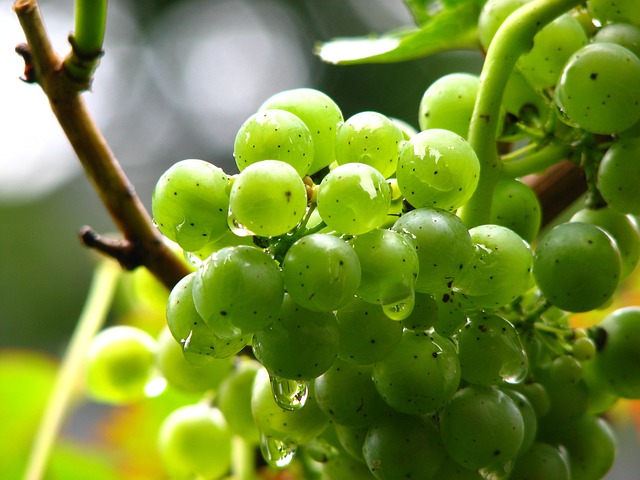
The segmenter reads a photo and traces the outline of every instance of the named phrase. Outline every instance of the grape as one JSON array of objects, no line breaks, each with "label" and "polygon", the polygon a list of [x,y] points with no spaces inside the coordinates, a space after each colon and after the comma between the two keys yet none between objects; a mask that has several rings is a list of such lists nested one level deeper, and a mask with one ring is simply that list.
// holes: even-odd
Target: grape
[{"label": "grape", "polygon": [[510,388],[503,388],[502,391],[507,394],[516,405],[521,413],[523,419],[524,429],[523,441],[517,454],[519,456],[530,448],[536,438],[538,422],[536,412],[531,403],[526,396]]},{"label": "grape", "polygon": [[572,353],[575,358],[580,362],[582,362],[593,359],[596,353],[596,347],[594,341],[587,337],[582,337],[577,339],[573,342],[572,349]]},{"label": "grape", "polygon": [[275,160],[264,160],[248,166],[240,173],[231,186],[229,205],[230,222],[236,229],[245,230],[259,236],[276,236],[284,234],[293,229],[302,219],[306,211],[307,197],[305,185],[295,169],[286,163]]},{"label": "grape", "polygon": [[492,40],[502,23],[514,12],[520,7],[528,3],[531,0],[488,0],[484,5],[481,11],[478,22],[478,33],[480,42],[483,48],[487,50]]},{"label": "grape", "polygon": [[369,165],[377,169],[385,178],[393,175],[396,169],[401,143],[405,139],[402,130],[389,118],[377,112],[367,111],[353,115],[338,127],[336,139],[336,160],[338,164],[353,163],[361,163]]},{"label": "grape", "polygon": [[317,377],[329,369],[336,357],[338,349],[339,329],[335,314],[331,312],[314,312],[297,305],[289,295],[285,295],[281,308],[276,320],[264,329],[254,333],[253,350],[256,357],[270,372],[286,379],[299,380],[309,380]]},{"label": "grape", "polygon": [[339,107],[331,98],[322,92],[309,88],[298,88],[277,93],[265,101],[259,109],[260,112],[269,109],[279,109],[291,112],[300,118],[307,126],[312,135],[315,155],[308,174],[312,175],[335,161],[335,148],[337,127],[344,119]]},{"label": "grape", "polygon": [[169,329],[165,327],[158,338],[157,365],[162,375],[170,385],[184,391],[191,392],[204,392],[208,390],[216,390],[220,384],[231,371],[233,367],[233,360],[231,356],[224,359],[215,359],[202,365],[194,365],[185,359],[181,345],[173,337]]},{"label": "grape", "polygon": [[226,187],[229,178],[222,170],[203,160],[187,159],[173,165],[159,179],[154,189],[152,197],[152,212],[155,224],[166,237],[176,242],[186,251],[196,251],[221,237],[227,230],[227,215],[229,199]]},{"label": "grape", "polygon": [[507,394],[493,387],[479,386],[468,386],[457,391],[451,400],[444,408],[440,417],[440,428],[442,440],[447,453],[456,461],[467,468],[475,469],[503,464],[513,458],[519,450],[524,438],[524,424],[522,416],[517,406]]},{"label": "grape", "polygon": [[587,413],[593,415],[598,415],[608,410],[617,402],[620,397],[611,391],[607,385],[605,380],[597,371],[595,361],[591,360],[583,362],[583,374],[582,379],[587,388],[588,394],[588,398]]},{"label": "grape", "polygon": [[328,173],[319,185],[317,201],[317,207],[321,217],[329,227],[343,234],[358,235],[374,229],[382,225],[386,220],[391,200],[390,188],[382,174],[371,166],[361,163],[348,163],[339,166]]},{"label": "grape", "polygon": [[381,306],[367,302],[359,298],[354,298],[349,304],[336,312],[339,330],[338,358],[353,364],[363,365],[371,364],[384,358],[392,352],[401,340],[403,328],[401,323],[388,318],[384,312]]},{"label": "grape", "polygon": [[322,467],[322,474],[319,480],[370,480],[374,478],[371,474],[367,466],[344,454],[342,454],[330,458]]},{"label": "grape", "polygon": [[237,353],[245,347],[251,340],[251,335],[242,335],[231,338],[224,338],[216,335],[200,316],[195,307],[192,292],[196,271],[182,278],[175,286],[170,293],[167,305],[166,314],[168,327],[175,340],[181,344],[185,357],[190,364],[199,365],[218,359],[229,357]]},{"label": "grape", "polygon": [[531,381],[521,383],[508,385],[508,388],[512,389],[522,394],[528,399],[534,410],[538,418],[543,417],[549,411],[550,405],[550,399],[545,387],[541,383]]},{"label": "grape", "polygon": [[342,425],[334,424],[335,431],[341,446],[351,457],[360,462],[365,463],[362,453],[362,450],[367,433],[369,429],[369,425],[362,427],[349,427]]},{"label": "grape", "polygon": [[302,178],[307,173],[313,161],[314,155],[314,146],[311,134],[305,123],[297,116],[285,110],[271,109],[255,113],[244,122],[237,133],[234,145],[234,156],[239,170],[241,171],[249,165],[262,160],[278,160],[293,166]]},{"label": "grape", "polygon": [[447,455],[443,460],[440,467],[433,478],[435,479],[476,480],[483,480],[484,478],[478,471],[465,468],[456,462]]},{"label": "grape", "polygon": [[570,122],[591,133],[610,134],[622,132],[630,127],[640,119],[640,93],[636,87],[640,82],[640,59],[624,47],[613,43],[597,42],[585,46],[574,53],[567,62],[555,90],[555,101]]},{"label": "grape", "polygon": [[473,194],[477,186],[480,169],[478,158],[468,142],[458,134],[442,129],[429,129],[419,133],[406,142],[401,151],[396,175],[401,192],[408,202],[416,208],[428,206],[453,211],[465,204]]},{"label": "grape", "polygon": [[516,65],[531,86],[540,90],[555,86],[569,57],[576,51],[588,43],[587,35],[578,20],[567,12],[544,26],[535,36],[531,50],[519,58]]},{"label": "grape", "polygon": [[421,130],[436,128],[448,130],[453,132],[464,138],[468,138],[468,132],[480,82],[478,75],[467,73],[452,73],[439,78],[426,89],[420,102],[418,119]]},{"label": "grape", "polygon": [[525,119],[530,115],[542,119],[547,118],[549,110],[549,104],[542,95],[534,90],[523,76],[518,69],[513,69],[510,75],[507,84],[503,93],[502,104],[506,112],[511,114],[520,119]]},{"label": "grape", "polygon": [[475,248],[474,256],[468,274],[459,282],[457,287],[462,293],[466,294],[474,305],[481,308],[495,308],[511,302],[531,287],[531,273],[532,257],[529,245],[516,233],[505,227],[489,224],[472,228],[469,232]]},{"label": "grape", "polygon": [[558,224],[543,236],[535,252],[533,263],[533,273],[538,286],[545,297],[558,308],[573,312],[580,312],[594,309],[606,302],[612,295],[618,286],[620,274],[620,254],[608,235],[596,226],[580,222]]},{"label": "grape", "polygon": [[416,293],[415,296],[414,307],[409,317],[401,321],[403,328],[417,332],[428,330],[434,326],[438,319],[438,304],[432,295],[421,293]]},{"label": "grape", "polygon": [[228,228],[227,231],[217,240],[207,244],[197,251],[185,253],[185,257],[189,263],[197,267],[211,255],[222,248],[226,247],[242,245],[255,245],[252,236],[238,236]]},{"label": "grape", "polygon": [[390,117],[390,118],[396,125],[402,131],[404,140],[408,140],[418,133],[415,127],[407,122],[398,118]]},{"label": "grape", "polygon": [[622,23],[615,23],[613,24],[604,25],[593,37],[593,42],[606,42],[618,44],[628,49],[640,58],[640,29],[638,26]]},{"label": "grape", "polygon": [[457,331],[465,325],[468,319],[467,314],[468,310],[473,310],[468,302],[467,298],[459,292],[455,291],[450,291],[436,297],[436,302],[438,309],[438,317],[433,327],[435,331],[441,335],[449,337],[454,335]]},{"label": "grape", "polygon": [[107,328],[98,333],[92,340],[89,346],[87,354],[87,388],[90,395],[97,401],[114,404],[121,404],[139,401],[146,397],[146,388],[157,375],[154,368],[157,343],[154,338],[144,331],[132,326],[119,325]]},{"label": "grape", "polygon": [[471,317],[469,322],[456,334],[458,345],[462,379],[470,383],[485,385],[498,385],[504,381],[515,383],[523,379],[527,372],[528,363],[527,357],[516,329],[506,319],[494,314],[479,314]]},{"label": "grape", "polygon": [[333,311],[345,306],[352,298],[360,285],[361,279],[361,267],[360,262],[353,248],[340,238],[326,234],[312,234],[299,239],[290,247],[285,256],[282,269],[286,290],[294,301],[300,305],[312,311]]},{"label": "grape", "polygon": [[360,427],[367,426],[383,415],[390,412],[389,408],[379,395],[371,378],[372,365],[353,365],[338,359],[332,367],[314,381],[314,387],[315,397],[320,408],[333,423],[353,427]]},{"label": "grape", "polygon": [[495,187],[493,194],[490,223],[506,227],[512,230],[529,243],[533,242],[537,235],[541,225],[542,214],[539,199],[531,188],[517,179],[502,179]]},{"label": "grape", "polygon": [[557,447],[546,443],[536,442],[520,456],[516,459],[513,470],[508,479],[515,480],[570,480],[569,461],[566,454]]},{"label": "grape", "polygon": [[436,333],[418,333],[407,331],[403,335],[402,340],[392,353],[382,360],[374,364],[372,377],[377,390],[385,401],[397,411],[408,414],[424,414],[432,412],[444,406],[454,394],[460,382],[460,363],[454,346],[450,339],[441,336]]},{"label": "grape", "polygon": [[407,234],[414,242],[419,261],[419,272],[415,287],[417,292],[428,293],[444,292],[451,289],[466,273],[466,269],[473,255],[473,248],[472,241],[467,229],[458,217],[444,210],[429,208],[418,208],[403,215],[393,226],[393,230]]},{"label": "grape", "polygon": [[640,5],[634,0],[588,0],[587,5],[588,11],[594,19],[598,20],[602,24],[610,22],[614,23],[619,22],[631,23],[636,25],[640,25]]},{"label": "grape", "polygon": [[594,360],[594,367],[599,377],[603,380],[606,387],[620,397],[629,398],[640,398],[640,365],[637,345],[640,340],[640,307],[627,307],[616,310],[603,319],[598,326],[606,333],[604,344],[600,346]]},{"label": "grape", "polygon": [[212,255],[200,266],[193,281],[192,294],[196,310],[218,336],[228,337],[253,333],[267,326],[277,316],[284,294],[284,286],[281,271],[271,256],[256,246],[237,246],[223,248]]},{"label": "grape", "polygon": [[372,425],[367,434],[363,448],[363,454],[370,470],[377,479],[385,479],[390,480],[412,478],[429,479],[434,478],[437,471],[443,460],[444,452],[439,437],[437,429],[431,420],[416,416],[396,414]]},{"label": "grape", "polygon": [[640,138],[630,138],[617,140],[606,152],[599,166],[597,178],[597,184],[599,191],[611,208],[623,213],[640,215],[640,189],[638,189],[637,180],[640,176],[640,164],[637,160],[640,155]]},{"label": "grape", "polygon": [[402,234],[395,231],[383,229],[376,229],[352,239],[351,243],[359,260],[362,270],[362,279],[357,294],[367,302],[388,305],[404,301],[413,298],[415,281],[418,275],[419,261],[418,256],[412,243]]},{"label": "grape", "polygon": [[159,452],[167,468],[172,474],[182,477],[190,477],[195,476],[214,479],[220,478],[229,471],[231,464],[231,435],[223,416],[219,410],[201,403],[181,407],[171,413],[162,423],[159,434]]}]

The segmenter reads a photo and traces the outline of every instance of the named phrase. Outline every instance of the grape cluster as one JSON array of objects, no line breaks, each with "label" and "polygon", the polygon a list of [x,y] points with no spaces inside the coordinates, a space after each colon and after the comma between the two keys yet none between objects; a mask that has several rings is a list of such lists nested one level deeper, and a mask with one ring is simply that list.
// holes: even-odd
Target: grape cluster
[{"label": "grape cluster", "polygon": [[[618,398],[640,398],[640,306],[617,309],[592,328],[571,328],[570,314],[604,307],[640,261],[639,198],[640,161],[640,19],[636,2],[589,1],[589,10],[566,13],[540,30],[530,51],[519,59],[503,98],[498,142],[528,141],[521,154],[505,154],[504,164],[533,162],[529,173],[537,172],[540,153],[559,146],[583,167],[590,187],[585,206],[566,221],[541,231],[541,207],[534,191],[515,176],[504,174],[492,193],[491,223],[468,228],[456,213],[474,194],[483,171],[467,138],[480,83],[478,75],[459,73],[444,76],[427,88],[417,111],[421,132],[378,112],[364,111],[345,119],[338,105],[325,94],[308,87],[276,93],[239,127],[233,150],[239,174],[229,173],[203,160],[187,159],[174,164],[160,177],[152,197],[153,217],[160,231],[182,249],[193,268],[170,292],[166,313],[168,327],[157,341],[131,329],[106,330],[95,340],[89,364],[90,387],[98,398],[118,403],[143,397],[156,368],[173,387],[208,394],[203,404],[185,406],[168,417],[160,430],[159,447],[169,470],[179,478],[219,478],[229,471],[232,435],[260,449],[267,464],[283,468],[298,457],[322,479],[602,479],[615,457],[615,436],[603,415]],[[486,49],[505,18],[528,0],[488,0],[479,18],[479,38]]]}]

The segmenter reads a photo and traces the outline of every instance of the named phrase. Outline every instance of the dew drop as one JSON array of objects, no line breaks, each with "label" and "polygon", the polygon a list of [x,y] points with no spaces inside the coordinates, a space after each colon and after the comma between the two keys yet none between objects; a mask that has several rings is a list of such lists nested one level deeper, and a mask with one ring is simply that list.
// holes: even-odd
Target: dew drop
[{"label": "dew drop", "polygon": [[397,302],[381,306],[383,311],[387,317],[393,320],[400,321],[405,319],[409,317],[414,309],[415,303],[415,295],[413,292],[411,295]]},{"label": "dew drop", "polygon": [[235,216],[229,210],[228,219],[228,225],[231,231],[237,236],[241,237],[245,237],[254,235],[254,233],[252,232],[239,222]]},{"label": "dew drop", "polygon": [[300,409],[305,405],[309,391],[307,382],[303,381],[286,379],[269,372],[270,381],[273,397],[277,405],[284,410],[292,411]]},{"label": "dew drop", "polygon": [[290,464],[294,457],[297,450],[297,445],[269,436],[268,436],[261,432],[260,435],[260,447],[264,460],[271,466],[281,468]]}]

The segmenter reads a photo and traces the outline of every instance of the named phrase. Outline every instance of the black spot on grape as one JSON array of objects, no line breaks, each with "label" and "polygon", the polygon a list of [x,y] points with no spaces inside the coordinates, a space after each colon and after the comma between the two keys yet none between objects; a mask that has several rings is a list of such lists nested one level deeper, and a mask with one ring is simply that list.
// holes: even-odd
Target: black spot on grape
[{"label": "black spot on grape", "polygon": [[596,80],[598,76],[598,73],[594,72],[590,74],[589,78],[592,80]]}]

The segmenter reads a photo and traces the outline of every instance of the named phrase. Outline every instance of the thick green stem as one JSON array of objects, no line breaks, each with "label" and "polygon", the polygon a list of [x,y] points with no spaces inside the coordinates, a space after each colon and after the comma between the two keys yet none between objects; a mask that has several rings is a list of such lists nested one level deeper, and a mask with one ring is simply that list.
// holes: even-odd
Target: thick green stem
[{"label": "thick green stem", "polygon": [[75,19],[74,46],[78,54],[82,56],[88,56],[100,54],[102,47],[105,34],[107,10],[107,0],[76,0],[75,7]]},{"label": "thick green stem", "polygon": [[103,260],[96,268],[85,305],[82,311],[58,373],[52,394],[50,397],[35,439],[26,473],[25,480],[40,480],[45,472],[50,452],[61,427],[74,392],[79,381],[80,374],[85,364],[84,360],[89,343],[104,323],[112,302],[118,278],[121,271],[117,263],[110,260]]},{"label": "thick green stem", "polygon": [[520,56],[530,50],[535,35],[545,25],[582,2],[581,0],[534,0],[519,9],[506,20],[496,34],[488,50],[483,69],[480,76],[480,85],[469,133],[469,141],[478,156],[480,162],[481,170],[478,186],[470,201],[460,210],[460,217],[469,228],[489,222],[493,190],[502,173],[502,164],[499,158],[496,146],[499,113],[504,90],[512,70]]},{"label": "thick green stem", "polygon": [[566,145],[553,142],[543,147],[537,151],[516,159],[503,163],[503,175],[506,177],[516,178],[531,174],[540,172],[566,158],[569,153],[570,148]]}]

